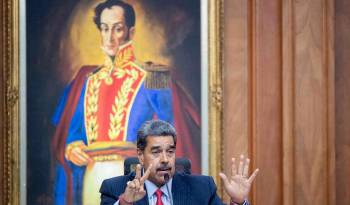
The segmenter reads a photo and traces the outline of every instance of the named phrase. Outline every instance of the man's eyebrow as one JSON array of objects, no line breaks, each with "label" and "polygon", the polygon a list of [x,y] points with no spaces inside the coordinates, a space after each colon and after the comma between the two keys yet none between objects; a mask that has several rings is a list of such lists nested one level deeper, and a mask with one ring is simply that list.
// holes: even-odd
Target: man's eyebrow
[{"label": "man's eyebrow", "polygon": [[[121,25],[122,26],[125,24],[122,22],[115,22],[117,23],[113,23],[112,26]],[[102,22],[101,21],[100,25],[110,25],[110,24]]]},{"label": "man's eyebrow", "polygon": [[168,148],[171,149],[175,149],[177,147],[174,145],[172,145]]},{"label": "man's eyebrow", "polygon": [[116,22],[118,23],[114,23],[113,26],[118,25],[124,26],[123,25],[125,24],[122,22]]},{"label": "man's eyebrow", "polygon": [[151,151],[152,150],[160,149],[160,146],[155,146],[151,147]]}]

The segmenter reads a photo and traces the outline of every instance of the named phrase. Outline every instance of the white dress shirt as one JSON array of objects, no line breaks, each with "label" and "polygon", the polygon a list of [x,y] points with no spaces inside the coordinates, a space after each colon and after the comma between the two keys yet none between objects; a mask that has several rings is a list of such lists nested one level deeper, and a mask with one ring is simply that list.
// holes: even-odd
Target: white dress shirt
[{"label": "white dress shirt", "polygon": [[[158,188],[155,184],[148,180],[146,180],[145,183],[149,205],[156,205],[157,199],[157,197],[155,193],[156,192]],[[170,195],[172,192],[171,193],[172,181],[172,177],[165,186],[164,184],[161,188],[160,188],[163,193],[162,197],[162,201],[164,205],[171,205],[171,200]],[[119,200],[114,204],[115,205],[119,205]],[[169,192],[168,191],[166,185],[168,186]]]}]

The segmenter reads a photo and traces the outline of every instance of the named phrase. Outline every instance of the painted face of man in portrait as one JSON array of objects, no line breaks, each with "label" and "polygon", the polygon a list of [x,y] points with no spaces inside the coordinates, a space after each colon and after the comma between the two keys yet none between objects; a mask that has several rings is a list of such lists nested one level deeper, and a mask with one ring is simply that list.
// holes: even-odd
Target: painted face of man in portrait
[{"label": "painted face of man in portrait", "polygon": [[165,184],[164,175],[168,174],[169,178],[173,176],[175,172],[175,155],[176,147],[172,136],[148,136],[146,140],[147,140],[147,144],[144,150],[138,150],[139,160],[143,166],[145,170],[152,164],[150,174],[148,180],[149,180],[159,187]]},{"label": "painted face of man in portrait", "polygon": [[134,31],[134,27],[128,28],[125,21],[125,17],[123,8],[119,6],[112,6],[111,8],[107,8],[102,11],[101,15],[101,19],[100,28],[102,48],[107,55],[114,57],[118,52],[118,48],[126,42],[131,38]]}]

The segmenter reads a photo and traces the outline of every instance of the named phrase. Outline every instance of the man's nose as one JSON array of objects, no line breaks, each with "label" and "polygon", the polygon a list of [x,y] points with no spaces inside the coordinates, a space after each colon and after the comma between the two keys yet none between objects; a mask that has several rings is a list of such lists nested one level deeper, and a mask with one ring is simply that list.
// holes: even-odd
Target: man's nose
[{"label": "man's nose", "polygon": [[169,159],[166,152],[162,152],[161,157],[161,162],[164,163],[168,163],[169,161]]},{"label": "man's nose", "polygon": [[111,29],[107,34],[107,41],[110,42],[114,42],[114,38],[113,37],[114,33]]}]

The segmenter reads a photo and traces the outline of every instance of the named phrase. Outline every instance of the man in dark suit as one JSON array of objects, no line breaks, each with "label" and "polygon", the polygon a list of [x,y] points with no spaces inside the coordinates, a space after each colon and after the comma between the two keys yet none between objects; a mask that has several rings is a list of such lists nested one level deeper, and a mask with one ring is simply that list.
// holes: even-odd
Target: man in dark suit
[{"label": "man in dark suit", "polygon": [[[159,120],[152,120],[144,123],[141,127],[137,134],[137,151],[139,160],[141,164],[136,166],[136,172],[130,174],[126,176],[121,176],[105,180],[100,188],[101,198],[101,205],[129,205],[133,204],[138,205],[200,205],[219,205],[223,204],[216,192],[216,186],[212,178],[208,176],[194,175],[175,173],[176,132],[172,125],[166,122]],[[226,193],[231,197],[231,204],[236,205],[243,204],[248,205],[247,197],[252,183],[258,172],[257,168],[248,179],[249,159],[241,156],[239,164],[237,169],[234,157],[232,160],[232,172],[229,180],[224,173],[220,173]]]}]

